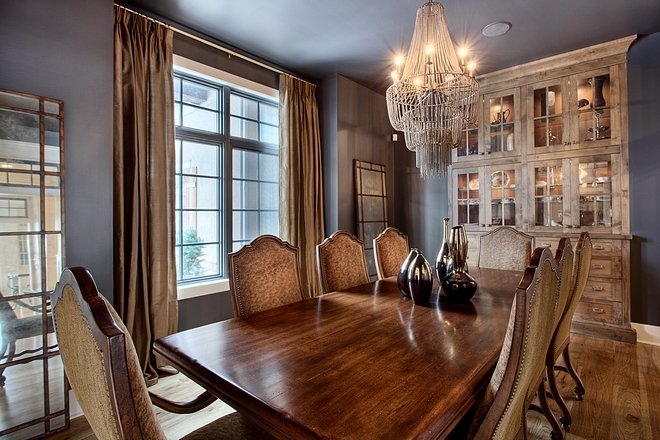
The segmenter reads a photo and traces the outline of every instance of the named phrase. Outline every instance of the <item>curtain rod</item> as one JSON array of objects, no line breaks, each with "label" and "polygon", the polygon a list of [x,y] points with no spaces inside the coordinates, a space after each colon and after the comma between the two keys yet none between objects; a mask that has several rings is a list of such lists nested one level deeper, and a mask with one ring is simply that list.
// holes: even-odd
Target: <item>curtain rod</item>
[{"label": "curtain rod", "polygon": [[316,84],[272,66],[230,49],[181,29],[144,14],[122,5],[115,3],[116,6],[151,21],[164,26],[182,35],[224,52],[231,56],[235,56],[259,66],[280,74],[283,74],[289,76],[316,87]]}]

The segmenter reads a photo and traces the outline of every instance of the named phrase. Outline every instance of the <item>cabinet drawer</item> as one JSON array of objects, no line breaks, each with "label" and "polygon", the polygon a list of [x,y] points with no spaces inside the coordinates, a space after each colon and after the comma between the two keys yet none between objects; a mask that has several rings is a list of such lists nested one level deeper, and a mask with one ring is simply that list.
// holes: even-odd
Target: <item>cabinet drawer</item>
[{"label": "cabinet drawer", "polygon": [[620,240],[608,240],[596,239],[592,241],[592,248],[594,256],[608,255],[612,255],[616,256],[621,255],[621,250],[622,248]]},{"label": "cabinet drawer", "polygon": [[610,323],[614,323],[613,309],[613,305],[611,304],[596,303],[581,301],[576,308],[575,315],[577,319],[584,321]]},{"label": "cabinet drawer", "polygon": [[593,279],[590,277],[587,281],[583,295],[584,299],[590,300],[621,301],[622,297],[621,284],[621,280],[611,279],[608,280],[604,279]]},{"label": "cabinet drawer", "polygon": [[591,261],[590,268],[589,277],[598,277],[621,278],[621,259],[618,257],[593,257]]},{"label": "cabinet drawer", "polygon": [[534,246],[537,247],[548,247],[552,250],[553,256],[556,251],[558,247],[559,241],[561,239],[557,238],[539,237],[535,237],[534,242]]}]

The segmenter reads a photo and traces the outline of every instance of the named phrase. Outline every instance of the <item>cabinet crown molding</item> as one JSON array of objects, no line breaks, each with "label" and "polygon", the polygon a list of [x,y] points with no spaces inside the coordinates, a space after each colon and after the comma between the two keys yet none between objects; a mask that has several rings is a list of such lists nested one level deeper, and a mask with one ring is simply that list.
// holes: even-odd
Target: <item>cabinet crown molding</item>
[{"label": "cabinet crown molding", "polygon": [[491,85],[520,78],[520,71],[523,71],[525,77],[532,78],[536,75],[545,73],[551,70],[556,71],[566,68],[571,69],[572,73],[578,73],[579,69],[575,67],[581,64],[585,65],[585,70],[589,70],[592,68],[586,63],[602,60],[609,57],[624,56],[619,62],[625,62],[625,55],[628,51],[630,47],[637,39],[637,34],[630,36],[561,54],[514,66],[494,72],[484,74],[476,77],[482,89]]}]

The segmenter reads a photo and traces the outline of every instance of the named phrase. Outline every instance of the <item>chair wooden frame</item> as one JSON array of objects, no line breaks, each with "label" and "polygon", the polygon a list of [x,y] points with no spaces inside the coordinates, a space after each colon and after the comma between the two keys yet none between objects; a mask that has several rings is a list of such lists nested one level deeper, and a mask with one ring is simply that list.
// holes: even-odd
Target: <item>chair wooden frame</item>
[{"label": "chair wooden frame", "polygon": [[[394,227],[388,227],[373,240],[374,256],[378,279],[382,279],[397,275],[401,265],[405,259],[409,251],[408,244],[408,237]],[[401,260],[397,265],[391,253],[386,252],[383,248],[387,243],[393,241],[398,245],[402,245],[403,252]]]},{"label": "chair wooden frame", "polygon": [[[532,250],[534,249],[534,237],[509,226],[500,226],[479,237],[479,249],[477,265],[479,267],[514,270],[522,270],[530,263]],[[529,242],[529,251],[524,266],[518,267],[500,267],[496,265],[494,266],[488,264],[483,261],[483,259],[485,244],[488,240],[502,233],[514,233],[513,237],[522,241]]]},{"label": "chair wooden frame", "polygon": [[[243,316],[263,310],[296,301],[305,299],[305,295],[301,275],[299,249],[273,235],[266,234],[257,237],[239,250],[228,255],[229,279],[233,313],[235,317]],[[243,272],[248,268],[242,268],[240,263],[243,259],[258,255],[264,245],[272,244],[285,256],[289,254],[295,258],[295,271],[296,283],[295,290],[285,290],[294,286],[283,286],[277,283],[278,275],[275,268],[265,265],[251,270],[251,274],[243,277]],[[259,303],[259,307],[251,307],[247,305],[245,299],[257,292],[274,295],[278,300],[276,305]],[[267,288],[261,289],[252,287],[254,283],[267,284]],[[276,261],[272,264],[282,264],[285,263]]]},{"label": "chair wooden frame", "polygon": [[349,283],[353,286],[339,286],[342,288],[349,288],[361,284],[366,284],[370,280],[367,267],[363,241],[346,231],[338,230],[316,247],[317,262],[322,290],[323,295],[339,289],[337,285],[333,284],[328,281],[328,273],[331,269],[330,266],[333,262],[328,261],[327,254],[329,248],[342,240],[349,240],[355,247],[359,246],[361,249],[361,258],[356,258],[357,267],[354,268],[356,277],[360,279],[356,281],[354,279],[355,284]]}]

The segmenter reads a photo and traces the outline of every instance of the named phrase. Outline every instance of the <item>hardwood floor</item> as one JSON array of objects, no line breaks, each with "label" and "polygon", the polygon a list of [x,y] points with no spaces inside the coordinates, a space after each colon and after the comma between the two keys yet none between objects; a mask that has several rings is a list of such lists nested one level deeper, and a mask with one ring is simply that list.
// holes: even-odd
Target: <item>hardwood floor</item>
[{"label": "hardwood floor", "polygon": [[[583,380],[586,391],[583,401],[575,401],[572,389],[574,385],[567,374],[557,373],[558,385],[572,414],[573,424],[566,436],[567,440],[595,439],[638,440],[660,439],[660,347],[641,343],[634,345],[576,335],[572,335],[571,354],[576,370]],[[222,402],[216,402],[211,407],[192,415],[176,415],[157,410],[158,417],[169,439],[176,439],[222,415],[232,410]],[[161,379],[151,390],[172,398],[182,398],[196,394],[199,387],[181,374]],[[96,438],[82,416],[73,420],[68,431],[49,437],[56,440],[63,439],[87,440]],[[532,411],[528,417],[529,440],[548,439],[550,428],[543,416]]]}]

